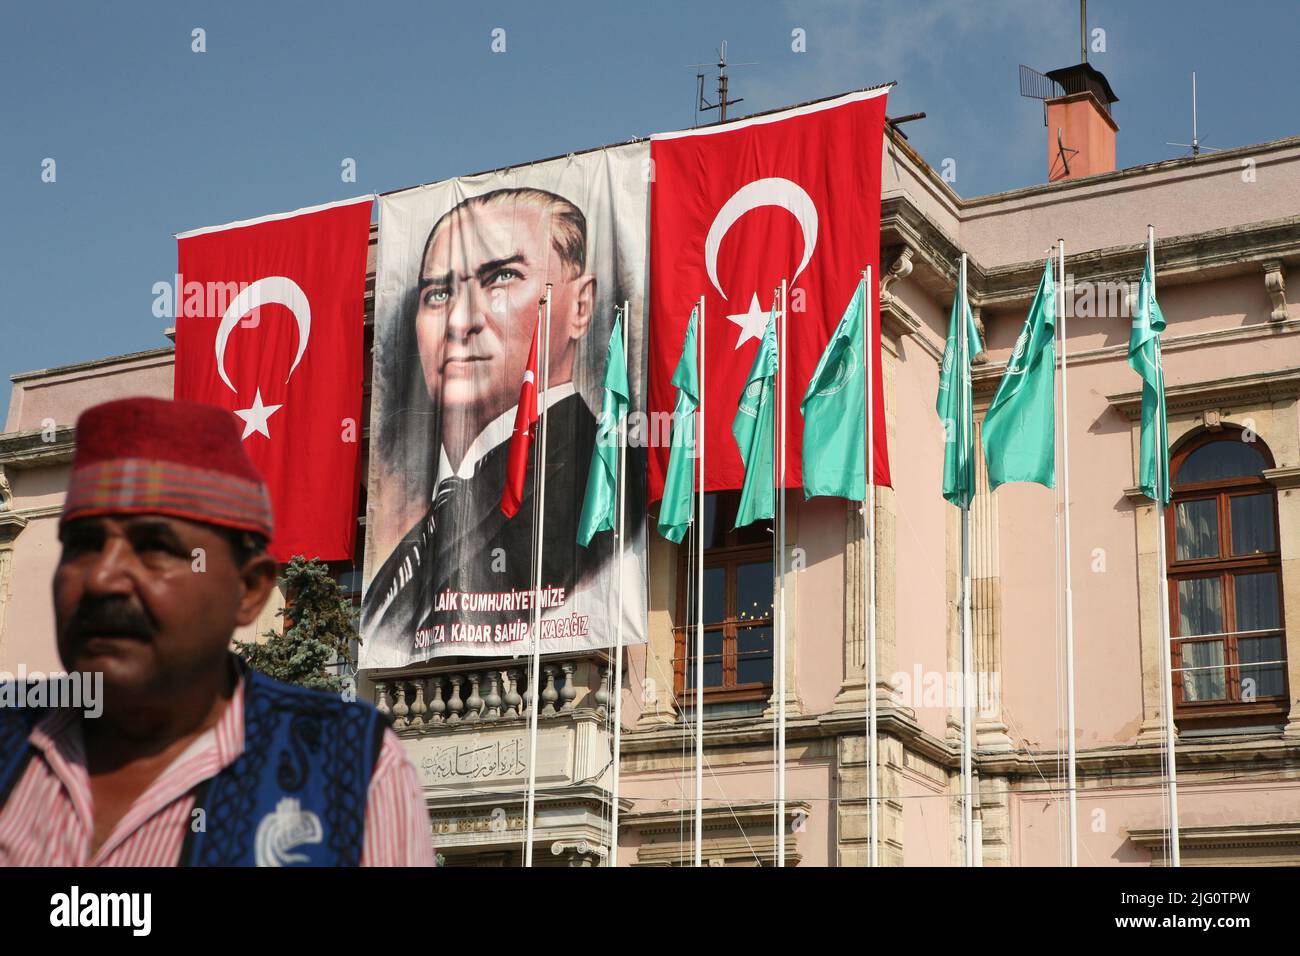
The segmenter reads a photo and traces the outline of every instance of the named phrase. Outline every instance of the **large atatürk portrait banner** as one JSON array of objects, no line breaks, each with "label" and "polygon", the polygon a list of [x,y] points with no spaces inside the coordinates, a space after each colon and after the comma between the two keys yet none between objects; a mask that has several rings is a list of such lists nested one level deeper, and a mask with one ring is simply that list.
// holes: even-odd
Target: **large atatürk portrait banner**
[{"label": "large atat\u00fcrk portrait banner", "polygon": [[[535,526],[542,511],[541,652],[552,653],[611,646],[615,642],[619,573],[623,574],[624,643],[645,642],[645,453],[635,448],[628,453],[628,547],[617,561],[613,532],[600,532],[583,548],[577,530],[598,428],[608,343],[617,305],[630,302],[628,366],[632,411],[644,410],[642,332],[646,283],[649,145],[640,143],[407,190],[380,198],[361,667],[397,667],[441,655],[507,656],[529,652]],[[520,390],[547,282],[552,284],[548,390],[538,403],[548,418],[544,509],[535,500],[540,431],[532,444],[523,502],[509,519],[500,507]]]}]

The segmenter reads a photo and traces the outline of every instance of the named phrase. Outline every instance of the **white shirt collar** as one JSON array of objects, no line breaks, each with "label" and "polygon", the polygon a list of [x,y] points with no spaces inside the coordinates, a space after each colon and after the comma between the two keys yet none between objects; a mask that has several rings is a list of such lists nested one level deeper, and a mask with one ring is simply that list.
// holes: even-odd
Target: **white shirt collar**
[{"label": "white shirt collar", "polygon": [[[446,478],[453,475],[464,480],[472,478],[478,464],[486,454],[511,438],[514,430],[514,422],[517,412],[517,404],[504,412],[487,425],[468,447],[458,469],[453,469],[444,446],[440,448],[438,469],[434,495],[438,485]],[[548,409],[556,403],[576,393],[576,388],[571,380],[547,388],[544,408]]]}]

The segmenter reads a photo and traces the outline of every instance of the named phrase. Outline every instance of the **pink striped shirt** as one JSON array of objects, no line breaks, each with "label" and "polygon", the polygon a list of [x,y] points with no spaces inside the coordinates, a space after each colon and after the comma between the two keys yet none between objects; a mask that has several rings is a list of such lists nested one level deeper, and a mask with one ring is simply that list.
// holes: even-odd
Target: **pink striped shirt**
[{"label": "pink striped shirt", "polygon": [[[192,819],[196,788],[237,759],[244,748],[244,682],[242,677],[217,724],[200,736],[140,795],[92,857],[93,807],[78,711],[58,710],[39,721],[28,738],[38,749],[0,811],[0,866],[176,866]],[[428,816],[417,774],[394,731],[386,728],[367,796],[361,866],[433,866],[434,860]]]}]

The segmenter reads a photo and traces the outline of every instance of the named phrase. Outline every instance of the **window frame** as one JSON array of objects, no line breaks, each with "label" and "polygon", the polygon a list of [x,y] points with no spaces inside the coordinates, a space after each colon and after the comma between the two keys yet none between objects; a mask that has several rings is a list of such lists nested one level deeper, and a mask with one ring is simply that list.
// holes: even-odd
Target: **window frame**
[{"label": "window frame", "polygon": [[[1215,442],[1241,441],[1242,430],[1234,428],[1198,434],[1186,442],[1170,457],[1173,496],[1165,514],[1167,593],[1169,615],[1175,720],[1195,727],[1207,724],[1225,727],[1285,721],[1290,709],[1279,512],[1276,489],[1262,474],[1182,484],[1176,479],[1189,456]],[[1274,638],[1280,638],[1282,685],[1280,694],[1258,697],[1253,702],[1240,700],[1241,687],[1239,641],[1243,638]],[[1266,493],[1272,501],[1273,551],[1246,555],[1232,555],[1231,499],[1235,497]],[[1214,635],[1181,636],[1178,585],[1181,581],[1207,578],[1220,580],[1224,631]],[[1245,632],[1237,630],[1235,579],[1241,574],[1275,573],[1278,584],[1278,625],[1274,628]],[[1191,702],[1185,701],[1182,674],[1184,644],[1223,642],[1223,671],[1227,698]],[[1180,504],[1198,500],[1215,500],[1218,552],[1214,557],[1177,559],[1177,511]],[[1263,469],[1275,467],[1272,453],[1257,435],[1250,444],[1263,460]]]},{"label": "window frame", "polygon": [[[719,622],[705,624],[705,634],[722,632],[722,685],[704,687],[705,704],[759,701],[767,700],[772,694],[776,661],[774,645],[768,681],[736,684],[739,630],[751,628],[770,627],[775,641],[775,607],[768,617],[740,621],[736,613],[737,571],[740,566],[766,561],[774,568],[774,545],[758,543],[738,543],[741,533],[728,527],[722,533],[724,542],[721,547],[705,548],[704,570],[724,568],[723,617]],[[674,650],[672,664],[675,695],[682,710],[693,704],[696,687],[687,685],[687,653],[697,625],[690,623],[673,626]],[[690,576],[694,572],[691,549],[683,545],[678,547],[677,570],[677,621],[690,621],[695,609],[687,606]],[[715,520],[729,525],[734,516],[739,499],[739,491],[707,492],[716,498]]]}]

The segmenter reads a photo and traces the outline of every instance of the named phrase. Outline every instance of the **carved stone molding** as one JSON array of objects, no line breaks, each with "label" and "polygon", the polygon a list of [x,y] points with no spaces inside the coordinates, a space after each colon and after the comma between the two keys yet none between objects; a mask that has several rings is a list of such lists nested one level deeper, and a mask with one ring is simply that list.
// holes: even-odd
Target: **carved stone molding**
[{"label": "carved stone molding", "polygon": [[[1225,408],[1272,403],[1283,400],[1300,398],[1300,366],[1275,371],[1244,375],[1175,386],[1166,386],[1166,401],[1168,414],[1204,409],[1209,402],[1222,415],[1228,414]],[[1131,421],[1139,420],[1141,410],[1141,390],[1106,396],[1110,405]]]},{"label": "carved stone molding", "polygon": [[1283,262],[1275,259],[1266,261],[1262,264],[1265,275],[1265,287],[1270,297],[1272,305],[1270,320],[1276,322],[1286,321],[1288,314],[1285,292],[1285,266]]},{"label": "carved stone molding", "polygon": [[913,272],[913,249],[905,243],[899,247],[891,251],[884,259],[890,263],[880,277],[879,286],[879,296],[882,303],[893,296],[887,291],[890,285],[899,280],[904,279]]},{"label": "carved stone molding", "polygon": [[590,867],[603,865],[608,855],[608,851],[606,847],[593,843],[587,840],[555,841],[550,848],[553,856],[564,858],[570,867]]}]

